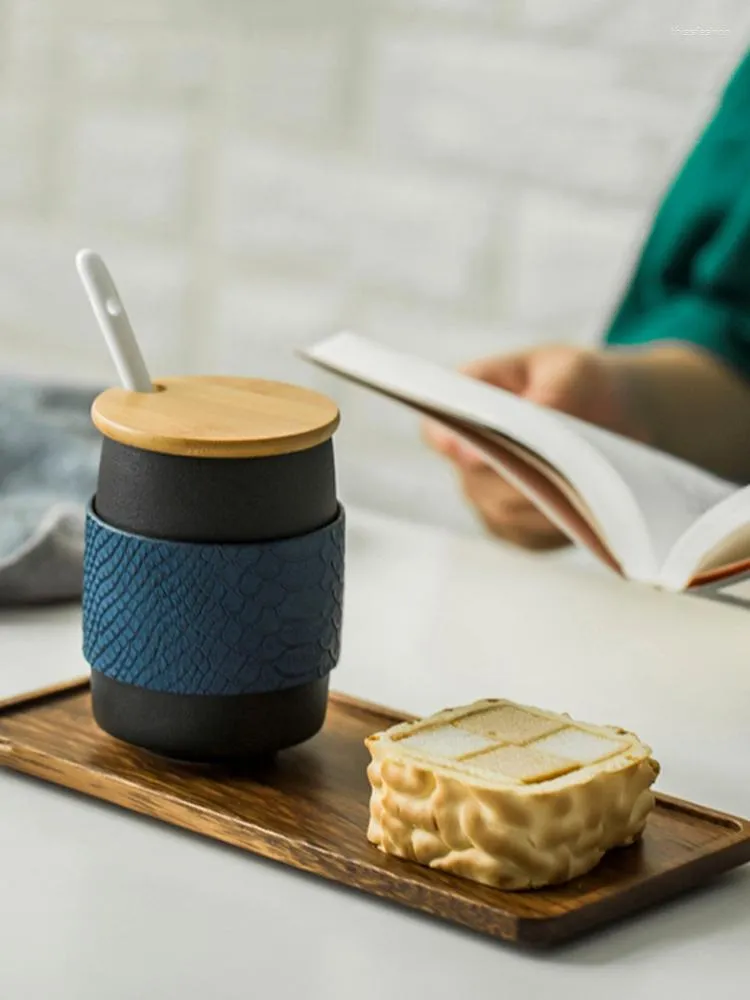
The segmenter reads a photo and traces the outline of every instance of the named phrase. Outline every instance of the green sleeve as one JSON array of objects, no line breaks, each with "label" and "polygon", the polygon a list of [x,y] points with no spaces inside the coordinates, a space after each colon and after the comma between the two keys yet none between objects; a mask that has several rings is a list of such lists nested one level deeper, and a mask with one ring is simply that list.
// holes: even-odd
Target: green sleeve
[{"label": "green sleeve", "polygon": [[707,349],[750,377],[750,57],[748,53],[729,83],[714,116],[662,202],[631,281],[606,333],[606,342],[613,345],[640,345],[656,341],[683,341]]}]

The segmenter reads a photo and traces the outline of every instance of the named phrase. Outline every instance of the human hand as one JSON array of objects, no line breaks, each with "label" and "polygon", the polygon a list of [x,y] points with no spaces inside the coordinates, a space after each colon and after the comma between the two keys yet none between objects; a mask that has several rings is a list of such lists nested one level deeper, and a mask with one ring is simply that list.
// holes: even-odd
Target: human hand
[{"label": "human hand", "polygon": [[[495,356],[473,362],[462,370],[466,374],[519,395],[540,405],[549,407],[636,439],[647,440],[648,436],[636,417],[627,381],[614,359],[604,352],[569,346],[545,346],[516,354]],[[493,471],[478,452],[458,440],[451,432],[432,421],[426,421],[423,434],[429,445],[453,463],[459,475],[464,494],[490,533],[531,549],[550,549],[567,543],[565,536],[521,494]]]}]

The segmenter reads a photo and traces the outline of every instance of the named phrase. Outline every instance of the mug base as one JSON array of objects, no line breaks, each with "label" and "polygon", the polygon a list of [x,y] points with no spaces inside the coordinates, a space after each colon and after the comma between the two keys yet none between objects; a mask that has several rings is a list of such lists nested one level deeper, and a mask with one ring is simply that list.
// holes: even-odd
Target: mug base
[{"label": "mug base", "polygon": [[155,691],[118,681],[92,670],[91,675],[92,708],[96,724],[111,736],[159,755],[181,761],[208,763],[216,761],[267,757],[309,739],[321,729],[326,715],[329,680],[328,676],[285,690],[243,695],[186,695]]}]

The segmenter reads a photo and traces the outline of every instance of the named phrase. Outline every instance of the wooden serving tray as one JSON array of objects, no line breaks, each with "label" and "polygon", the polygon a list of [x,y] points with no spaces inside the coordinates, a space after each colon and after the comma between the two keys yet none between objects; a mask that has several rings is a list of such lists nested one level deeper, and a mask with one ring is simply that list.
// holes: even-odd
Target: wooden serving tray
[{"label": "wooden serving tray", "polygon": [[324,730],[310,742],[280,755],[276,761],[252,767],[211,767],[170,762],[116,741],[99,730],[92,718],[87,680],[83,679],[0,703],[0,764],[216,839],[263,856],[499,938],[536,945],[559,942],[682,892],[707,878],[750,860],[750,822],[660,795],[640,844],[611,852],[593,872],[562,887],[517,893],[496,890],[382,854],[365,840],[369,794],[364,737],[404,719],[404,715],[333,693]]}]

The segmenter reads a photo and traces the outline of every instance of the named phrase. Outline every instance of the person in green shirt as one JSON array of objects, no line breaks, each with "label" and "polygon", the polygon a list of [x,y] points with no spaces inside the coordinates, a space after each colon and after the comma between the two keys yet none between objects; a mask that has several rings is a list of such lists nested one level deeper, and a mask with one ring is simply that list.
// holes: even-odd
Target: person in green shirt
[{"label": "person in green shirt", "polygon": [[[729,81],[714,115],[662,201],[628,287],[611,320],[600,347],[549,346],[475,361],[464,369],[468,374],[546,405],[655,446],[738,483],[750,483],[750,50]],[[455,464],[465,495],[491,533],[532,548],[548,548],[565,543],[564,537],[525,498],[504,482],[476,456],[435,424],[425,425],[425,436],[429,444]]]}]

